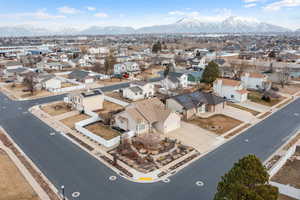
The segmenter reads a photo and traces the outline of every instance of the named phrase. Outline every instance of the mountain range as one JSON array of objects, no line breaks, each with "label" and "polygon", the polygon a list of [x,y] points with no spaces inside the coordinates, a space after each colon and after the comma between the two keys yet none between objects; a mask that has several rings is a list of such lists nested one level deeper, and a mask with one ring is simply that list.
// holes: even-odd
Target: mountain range
[{"label": "mountain range", "polygon": [[[279,26],[257,21],[258,20],[247,19],[239,17],[231,16],[219,22],[206,22],[196,18],[189,17],[183,18],[176,22],[171,24],[163,25],[157,25],[139,28],[140,29],[135,29],[131,27],[113,26],[108,26],[104,27],[100,26],[92,26],[83,30],[79,30],[74,28],[66,28],[62,30],[57,31],[53,31],[49,29],[43,28],[37,28],[29,26],[20,26],[0,27],[0,37],[19,36],[31,36],[54,35],[97,35],[120,34],[139,34],[162,33],[274,33],[293,32],[290,29]],[[300,29],[297,31],[300,32]]]}]

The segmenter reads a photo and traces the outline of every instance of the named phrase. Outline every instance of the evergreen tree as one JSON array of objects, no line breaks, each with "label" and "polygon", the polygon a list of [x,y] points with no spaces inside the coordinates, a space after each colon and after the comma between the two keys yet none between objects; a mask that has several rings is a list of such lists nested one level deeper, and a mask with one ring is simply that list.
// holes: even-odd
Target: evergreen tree
[{"label": "evergreen tree", "polygon": [[219,67],[215,62],[211,61],[206,67],[203,73],[202,79],[202,83],[203,82],[211,84],[219,77]]},{"label": "evergreen tree", "polygon": [[225,200],[223,199],[232,200],[278,200],[278,189],[275,187],[268,184],[269,175],[266,169],[258,158],[254,155],[249,155],[239,160],[228,173],[224,175],[219,183],[217,188],[217,192],[215,195],[214,200]]},{"label": "evergreen tree", "polygon": [[152,50],[152,52],[155,53],[157,53],[162,50],[162,46],[160,42],[161,41],[157,41],[154,45],[153,43]]}]

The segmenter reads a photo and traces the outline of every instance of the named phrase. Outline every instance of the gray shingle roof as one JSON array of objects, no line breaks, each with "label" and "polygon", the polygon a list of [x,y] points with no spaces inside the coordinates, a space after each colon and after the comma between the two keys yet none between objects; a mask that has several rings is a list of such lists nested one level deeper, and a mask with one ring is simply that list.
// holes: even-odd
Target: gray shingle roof
[{"label": "gray shingle roof", "polygon": [[89,75],[89,72],[81,70],[75,70],[73,71],[67,76],[71,79],[81,80],[83,79]]},{"label": "gray shingle roof", "polygon": [[202,104],[215,105],[222,103],[225,101],[222,97],[217,96],[211,93],[208,93],[197,91],[196,92],[178,95],[171,98],[175,100],[180,104],[186,109],[196,108],[202,105]]}]

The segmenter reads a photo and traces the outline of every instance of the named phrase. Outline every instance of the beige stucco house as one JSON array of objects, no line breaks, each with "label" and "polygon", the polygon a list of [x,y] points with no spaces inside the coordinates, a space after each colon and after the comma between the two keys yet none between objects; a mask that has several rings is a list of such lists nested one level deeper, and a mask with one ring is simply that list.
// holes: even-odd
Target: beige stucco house
[{"label": "beige stucco house", "polygon": [[103,109],[104,95],[102,91],[98,90],[92,90],[90,91],[78,93],[69,94],[68,98],[68,102],[71,103],[72,107],[80,111],[93,111]]},{"label": "beige stucco house", "polygon": [[179,115],[169,109],[167,109],[161,101],[157,98],[151,98],[153,99],[142,100],[144,101],[135,102],[126,107],[124,111],[115,115],[114,118],[114,125],[124,130],[129,131],[133,131],[137,134],[147,133],[155,131],[162,133],[167,133],[180,128],[180,122],[181,120]]}]

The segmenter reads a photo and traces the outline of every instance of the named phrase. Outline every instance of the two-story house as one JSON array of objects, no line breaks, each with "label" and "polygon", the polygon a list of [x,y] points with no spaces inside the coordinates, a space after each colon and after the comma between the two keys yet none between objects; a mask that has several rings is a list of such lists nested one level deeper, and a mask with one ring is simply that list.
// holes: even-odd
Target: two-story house
[{"label": "two-story house", "polygon": [[267,76],[263,74],[254,72],[246,72],[241,75],[241,81],[243,86],[248,89],[263,89],[267,90],[270,89],[271,85],[269,81]]},{"label": "two-story house", "polygon": [[174,72],[169,72],[167,76],[161,81],[161,85],[164,89],[169,90],[171,90],[181,88],[187,88],[188,86],[188,75],[184,73]]},{"label": "two-story house", "polygon": [[102,91],[100,90],[93,90],[89,91],[69,94],[66,100],[67,102],[71,104],[72,108],[73,108],[79,111],[93,111],[103,109],[104,95]]},{"label": "two-story house", "polygon": [[144,81],[138,81],[130,83],[130,87],[123,89],[122,93],[124,98],[130,99],[130,100],[134,101],[143,99],[151,97],[154,95],[154,85],[151,83]]},{"label": "two-story house", "polygon": [[223,97],[231,101],[238,102],[243,102],[247,100],[248,98],[248,91],[244,89],[244,88],[241,82],[239,81],[227,79],[223,79],[219,78],[213,82],[213,89],[215,93],[219,96]]}]

